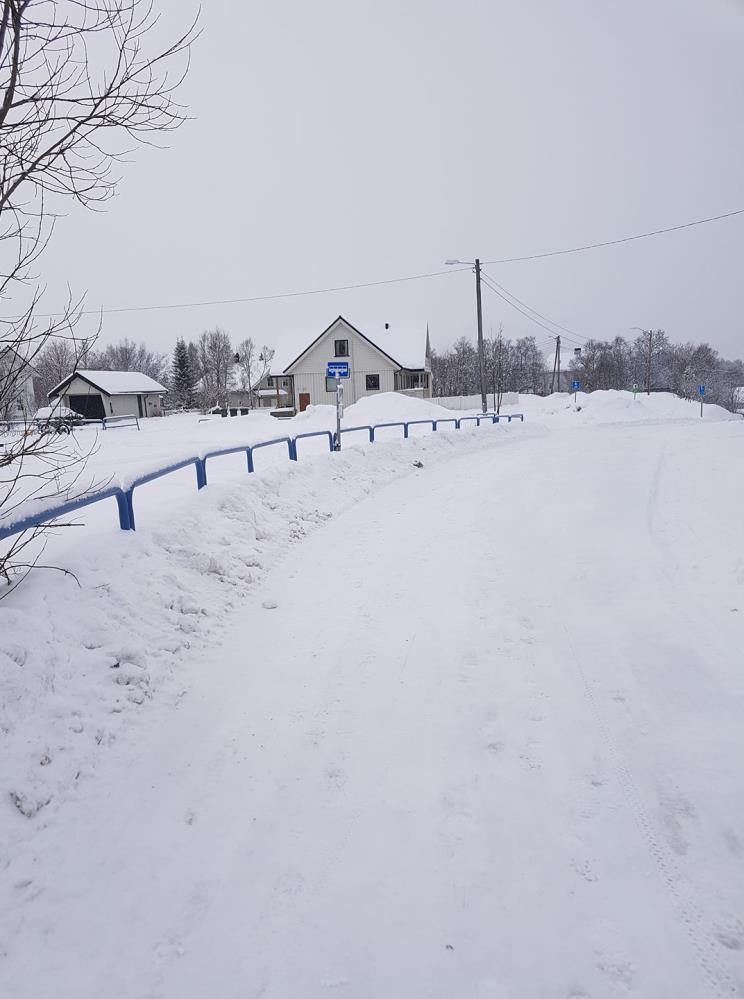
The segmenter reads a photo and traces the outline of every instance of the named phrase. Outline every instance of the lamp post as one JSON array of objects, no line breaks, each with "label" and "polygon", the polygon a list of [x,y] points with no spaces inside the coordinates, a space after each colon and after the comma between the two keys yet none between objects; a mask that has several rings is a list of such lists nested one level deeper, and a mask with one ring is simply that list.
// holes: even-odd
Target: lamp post
[{"label": "lamp post", "polygon": [[445,265],[458,265],[462,264],[474,267],[476,280],[477,337],[478,348],[480,389],[482,412],[485,413],[487,409],[486,390],[485,364],[482,319],[481,286],[481,274],[480,261],[478,257],[473,262],[454,259],[445,260]]}]

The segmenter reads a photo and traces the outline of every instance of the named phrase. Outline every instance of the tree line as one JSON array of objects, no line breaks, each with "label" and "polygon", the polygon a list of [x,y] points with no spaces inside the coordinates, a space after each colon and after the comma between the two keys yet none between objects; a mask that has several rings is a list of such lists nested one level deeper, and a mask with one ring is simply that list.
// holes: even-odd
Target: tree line
[{"label": "tree line", "polygon": [[[524,337],[513,341],[503,335],[503,326],[496,336],[484,338],[484,357],[487,393],[494,393],[498,396],[506,392],[545,394],[550,390],[545,361],[534,337]],[[448,349],[442,352],[432,351],[432,362],[433,396],[454,396],[478,394],[480,390],[480,382],[478,352],[472,341],[462,336]]]},{"label": "tree line", "polygon": [[[487,394],[495,394],[497,406],[504,392],[547,395],[552,389],[567,391],[573,378],[579,379],[582,391],[647,389],[649,378],[652,391],[668,391],[686,399],[697,397],[699,384],[706,385],[706,399],[732,411],[741,406],[741,388],[744,384],[744,361],[723,359],[708,343],[673,344],[663,330],[648,331],[630,342],[619,336],[610,341],[590,339],[566,362],[564,351],[561,386],[555,381],[553,370],[533,336],[510,340],[501,327],[496,335],[483,339]],[[248,399],[269,370],[274,351],[266,345],[260,346],[249,336],[233,346],[229,334],[218,327],[204,332],[195,340],[178,339],[171,355],[151,351],[146,344],[126,339],[99,349],[92,341],[88,343],[52,338],[35,360],[38,405],[46,404],[48,391],[76,369],[138,371],[151,377],[168,388],[168,408],[207,408],[228,406],[231,393],[242,393]],[[432,351],[433,396],[457,396],[480,393],[478,353],[474,342],[463,336],[445,351]]]},{"label": "tree line", "polygon": [[42,406],[48,403],[47,393],[75,370],[100,370],[135,371],[147,375],[168,389],[168,408],[200,408],[204,410],[228,406],[231,393],[240,393],[250,400],[256,387],[269,370],[274,351],[265,345],[259,347],[250,336],[234,346],[227,332],[218,327],[203,332],[196,341],[179,337],[171,355],[151,351],[144,342],[137,343],[127,338],[101,348],[92,340],[50,339],[34,360],[34,386],[38,404]]},{"label": "tree line", "polygon": [[[565,392],[574,378],[580,382],[581,390],[589,392],[603,389],[669,391],[683,398],[697,398],[699,385],[705,385],[705,399],[733,411],[741,407],[742,388],[744,384],[744,361],[724,359],[707,343],[672,344],[664,330],[646,331],[630,342],[619,336],[610,341],[589,339],[579,348],[573,348],[573,355],[567,363],[562,351],[562,384],[557,384],[551,363],[547,362],[534,337],[512,340],[504,336],[502,327],[496,336],[484,339],[484,355],[487,392],[498,397],[505,392],[548,394],[552,387]],[[446,351],[432,353],[433,395],[438,396],[472,395],[481,392],[477,348],[464,336]]]}]

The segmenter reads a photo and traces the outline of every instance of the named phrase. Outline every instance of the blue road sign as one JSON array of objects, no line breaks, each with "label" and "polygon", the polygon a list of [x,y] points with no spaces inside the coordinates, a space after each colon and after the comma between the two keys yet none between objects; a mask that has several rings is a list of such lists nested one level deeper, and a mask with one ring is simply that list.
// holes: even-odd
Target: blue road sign
[{"label": "blue road sign", "polygon": [[327,377],[334,378],[337,376],[341,378],[349,378],[349,362],[345,361],[327,361]]},{"label": "blue road sign", "polygon": [[698,387],[698,392],[700,396],[704,396],[705,394],[705,385],[701,383]]},{"label": "blue road sign", "polygon": [[580,381],[578,380],[573,380],[572,383],[572,391],[578,391],[580,388]]}]

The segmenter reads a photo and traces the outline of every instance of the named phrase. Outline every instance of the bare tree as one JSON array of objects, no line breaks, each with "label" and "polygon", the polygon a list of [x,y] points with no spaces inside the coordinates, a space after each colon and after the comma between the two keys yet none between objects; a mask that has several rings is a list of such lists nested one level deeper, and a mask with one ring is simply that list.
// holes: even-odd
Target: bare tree
[{"label": "bare tree", "polygon": [[236,351],[239,386],[251,398],[255,388],[270,370],[271,364],[275,351],[265,345],[261,349],[257,347],[252,338],[249,337],[243,340],[238,346]]},{"label": "bare tree", "polygon": [[199,393],[201,408],[205,411],[214,407],[226,408],[228,401],[229,378],[231,367],[234,362],[234,354],[228,334],[217,326],[214,330],[202,332],[198,342],[199,356],[199,367],[201,374]]},{"label": "bare tree", "polygon": [[165,355],[151,351],[144,342],[138,344],[124,337],[119,343],[111,344],[100,350],[91,351],[86,359],[86,366],[93,370],[136,371],[144,374],[160,382],[164,382],[167,377],[168,360]]},{"label": "bare tree", "polygon": [[[83,299],[70,296],[61,312],[49,319],[38,314],[42,289],[34,273],[65,202],[96,208],[113,195],[117,184],[116,167],[135,144],[151,142],[151,135],[175,129],[185,119],[184,109],[175,102],[175,91],[187,68],[189,44],[194,36],[194,26],[165,48],[146,51],[158,18],[149,0],[0,0],[0,299],[12,305],[0,318],[0,344],[20,361],[5,367],[0,382],[0,403],[13,395],[44,347],[57,340],[71,345],[76,363],[97,328],[80,335]],[[80,455],[27,429],[8,437],[0,449],[0,521],[18,516],[19,503],[52,495],[70,497],[80,485]],[[0,575],[12,586],[41,554],[39,545],[31,546],[48,528],[36,528],[19,537],[0,559]],[[23,565],[18,559],[19,551],[37,552]]]},{"label": "bare tree", "polygon": [[503,324],[500,324],[496,337],[486,338],[484,345],[486,363],[487,385],[490,381],[490,387],[493,394],[495,412],[499,414],[504,392],[509,390],[513,380],[512,371],[514,356],[514,351],[510,340],[503,338]]},{"label": "bare tree", "polygon": [[34,372],[34,387],[37,405],[42,407],[48,403],[48,392],[76,369],[88,366],[93,340],[51,337],[37,354],[33,364]]}]

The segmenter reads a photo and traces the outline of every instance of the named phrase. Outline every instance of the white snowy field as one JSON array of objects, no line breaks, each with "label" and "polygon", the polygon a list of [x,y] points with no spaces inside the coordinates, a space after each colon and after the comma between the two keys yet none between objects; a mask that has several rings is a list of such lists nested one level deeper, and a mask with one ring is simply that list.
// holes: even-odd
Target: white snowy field
[{"label": "white snowy field", "polygon": [[583,400],[522,400],[527,422],[346,447],[341,455],[311,454],[296,464],[278,456],[253,476],[225,472],[204,490],[153,493],[133,535],[117,531],[114,513],[55,538],[50,554],[73,568],[80,580],[39,574],[0,605],[0,994],[19,999],[244,999],[258,997],[602,999],[615,996],[680,999],[744,995],[744,670],[744,533],[741,516],[743,424],[708,406],[704,421],[686,402],[596,394]]}]

